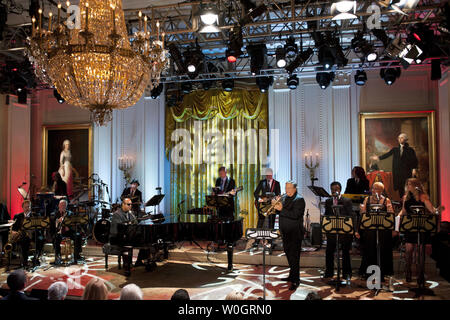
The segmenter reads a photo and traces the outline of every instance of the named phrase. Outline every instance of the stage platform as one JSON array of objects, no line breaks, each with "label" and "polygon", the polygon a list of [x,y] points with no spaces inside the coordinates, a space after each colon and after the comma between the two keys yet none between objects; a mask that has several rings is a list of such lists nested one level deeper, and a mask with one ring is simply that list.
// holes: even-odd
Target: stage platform
[{"label": "stage platform", "polygon": [[[156,300],[169,299],[174,291],[180,288],[186,288],[193,300],[223,299],[232,289],[242,292],[247,299],[257,299],[263,295],[262,286],[262,250],[250,251],[245,248],[249,245],[244,241],[239,241],[235,250],[233,271],[226,271],[226,252],[207,252],[188,242],[170,251],[169,259],[158,263],[154,271],[146,271],[144,267],[133,268],[131,276],[125,277],[123,271],[118,269],[116,256],[110,256],[108,270],[105,270],[104,259],[101,246],[91,242],[84,248],[83,253],[86,258],[86,263],[77,265],[55,267],[48,263],[53,260],[53,254],[46,253],[42,267],[28,274],[29,279],[26,291],[34,290],[39,293],[47,289],[53,281],[66,281],[69,285],[69,299],[79,299],[87,282],[92,278],[103,278],[110,290],[110,299],[118,299],[121,287],[133,282],[143,289],[145,299]],[[321,278],[325,259],[325,249],[309,248],[301,254],[301,285],[296,292],[288,290],[288,283],[279,280],[288,275],[287,260],[281,251],[275,250],[271,256],[267,255],[266,281],[267,299],[286,300],[299,296],[307,290],[314,290],[324,299],[399,299],[416,299],[414,293],[407,290],[416,287],[416,282],[404,283],[403,274],[399,271],[402,267],[402,259],[398,252],[395,253],[394,264],[396,272],[393,278],[393,292],[382,291],[376,296],[374,290],[369,290],[365,281],[355,276],[360,263],[360,258],[356,253],[352,254],[352,265],[354,269],[354,276],[349,285],[342,288],[338,292]],[[450,299],[450,283],[440,277],[431,258],[427,257],[427,287],[434,291],[435,296],[424,296],[417,299]],[[0,270],[0,285],[5,288],[7,274],[3,266]],[[207,247],[207,242],[200,242],[203,248]]]}]

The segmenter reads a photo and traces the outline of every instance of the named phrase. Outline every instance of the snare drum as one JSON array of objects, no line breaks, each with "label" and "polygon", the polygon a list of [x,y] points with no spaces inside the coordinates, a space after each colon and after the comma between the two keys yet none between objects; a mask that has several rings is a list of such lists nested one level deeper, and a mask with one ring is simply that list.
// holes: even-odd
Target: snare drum
[{"label": "snare drum", "polygon": [[103,218],[101,219],[95,223],[93,230],[93,236],[94,240],[100,243],[104,244],[109,242],[109,237],[111,222],[108,220]]}]

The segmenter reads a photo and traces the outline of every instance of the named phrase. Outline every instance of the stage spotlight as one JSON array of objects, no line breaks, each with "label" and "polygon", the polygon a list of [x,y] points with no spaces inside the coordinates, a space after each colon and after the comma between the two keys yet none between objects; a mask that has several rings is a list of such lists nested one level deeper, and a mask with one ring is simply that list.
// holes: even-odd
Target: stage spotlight
[{"label": "stage spotlight", "polygon": [[365,84],[367,80],[367,75],[365,71],[361,70],[357,70],[357,71],[354,77],[355,83],[360,86],[366,85]]},{"label": "stage spotlight", "polygon": [[243,6],[244,10],[247,14],[239,21],[240,26],[244,26],[247,24],[252,22],[258,17],[267,11],[268,9],[265,4],[262,4],[257,7],[254,3],[249,0],[240,0],[241,5]]},{"label": "stage spotlight", "polygon": [[229,36],[229,43],[226,52],[227,61],[231,63],[232,63],[236,62],[237,58],[242,55],[242,53],[241,49],[243,45],[242,29],[238,26],[236,26],[230,31]]},{"label": "stage spotlight", "polygon": [[21,104],[27,104],[27,89],[24,87],[20,87],[18,88],[17,89],[18,103]]},{"label": "stage spotlight", "polygon": [[351,42],[351,46],[354,51],[362,61],[372,62],[376,60],[378,57],[378,55],[375,50],[373,46],[365,39],[364,39],[362,31],[358,31],[354,38],[353,38]]},{"label": "stage spotlight", "polygon": [[187,66],[188,76],[192,79],[196,78],[199,73],[201,64],[202,64],[204,56],[198,43],[198,39],[196,39],[196,43],[195,48],[190,48],[184,53],[186,65]]},{"label": "stage spotlight", "polygon": [[170,43],[168,46],[170,55],[173,61],[177,67],[179,73],[185,74],[187,73],[186,66],[183,61],[183,57],[182,57],[181,53],[175,43]]},{"label": "stage spotlight", "polygon": [[299,83],[299,79],[298,79],[297,75],[293,74],[292,76],[291,74],[287,80],[287,86],[292,90],[296,89],[297,88]]},{"label": "stage spotlight", "polygon": [[353,19],[357,18],[356,13],[356,1],[340,0],[336,0],[331,6],[331,13],[333,16],[332,20],[340,20]]},{"label": "stage spotlight", "polygon": [[318,72],[316,75],[316,80],[319,85],[321,88],[322,89],[326,89],[334,79],[335,75],[334,72]]},{"label": "stage spotlight", "polygon": [[326,46],[322,46],[319,50],[318,55],[319,63],[323,66],[325,70],[329,70],[334,64],[335,63],[335,59],[330,47]]},{"label": "stage spotlight", "polygon": [[263,93],[267,92],[269,88],[273,83],[273,76],[265,76],[263,77],[257,77],[256,79],[256,83],[258,86],[261,92]]},{"label": "stage spotlight", "polygon": [[228,79],[224,79],[222,82],[222,86],[223,90],[227,92],[231,92],[233,90],[234,86],[234,79],[230,78]]},{"label": "stage spotlight", "polygon": [[151,90],[150,95],[152,99],[157,99],[159,97],[163,90],[164,86],[161,82],[157,87],[155,87]]},{"label": "stage spotlight", "polygon": [[181,84],[181,89],[183,94],[189,94],[192,90],[192,83],[190,81],[186,81]]},{"label": "stage spotlight", "polygon": [[442,76],[441,69],[441,63],[440,59],[433,59],[431,62],[431,80],[440,80]]},{"label": "stage spotlight", "polygon": [[284,47],[285,51],[286,57],[290,58],[294,57],[297,53],[298,51],[298,47],[293,36],[290,36],[286,41],[286,43]]},{"label": "stage spotlight", "polygon": [[387,85],[391,85],[395,82],[397,78],[399,78],[401,73],[401,69],[398,67],[394,68],[390,68],[382,69],[380,71],[380,77],[384,80]]},{"label": "stage spotlight", "polygon": [[285,67],[287,62],[286,63],[286,58],[285,49],[282,47],[278,47],[276,50],[276,63],[278,68],[283,68]]},{"label": "stage spotlight", "polygon": [[313,53],[313,49],[311,48],[306,49],[308,50],[303,51],[297,55],[297,57],[286,67],[286,71],[291,74],[296,69],[301,65],[305,63],[310,57]]},{"label": "stage spotlight", "polygon": [[214,23],[218,23],[218,14],[217,9],[213,8],[211,4],[202,9],[202,10],[200,14],[201,21],[205,24],[208,25],[213,25]]},{"label": "stage spotlight", "polygon": [[62,97],[57,90],[58,89],[54,89],[53,93],[55,98],[58,102],[59,103],[61,104],[65,102],[64,98],[62,98]]},{"label": "stage spotlight", "polygon": [[263,68],[266,63],[267,55],[267,49],[265,44],[251,44],[247,46],[247,51],[250,56],[250,67],[252,75],[260,74],[259,73],[262,68]]}]

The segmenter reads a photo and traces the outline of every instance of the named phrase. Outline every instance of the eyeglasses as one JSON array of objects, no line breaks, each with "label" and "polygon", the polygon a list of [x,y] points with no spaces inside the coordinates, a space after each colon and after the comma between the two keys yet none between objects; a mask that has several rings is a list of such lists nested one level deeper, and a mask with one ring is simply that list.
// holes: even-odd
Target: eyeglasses
[{"label": "eyeglasses", "polygon": [[131,203],[124,203],[125,205],[130,206],[133,204]]}]

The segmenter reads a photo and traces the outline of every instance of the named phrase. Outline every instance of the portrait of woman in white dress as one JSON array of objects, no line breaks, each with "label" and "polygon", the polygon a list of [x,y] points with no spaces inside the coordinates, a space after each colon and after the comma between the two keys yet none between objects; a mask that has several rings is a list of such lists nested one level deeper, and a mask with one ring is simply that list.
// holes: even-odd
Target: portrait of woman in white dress
[{"label": "portrait of woman in white dress", "polygon": [[71,162],[72,157],[70,149],[70,141],[66,139],[63,143],[63,149],[60,154],[60,166],[58,172],[61,176],[62,180],[66,183],[67,187],[67,193],[69,197],[69,199],[71,199],[73,195],[73,170]]}]

